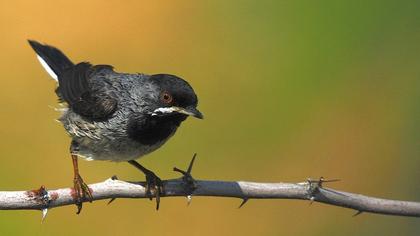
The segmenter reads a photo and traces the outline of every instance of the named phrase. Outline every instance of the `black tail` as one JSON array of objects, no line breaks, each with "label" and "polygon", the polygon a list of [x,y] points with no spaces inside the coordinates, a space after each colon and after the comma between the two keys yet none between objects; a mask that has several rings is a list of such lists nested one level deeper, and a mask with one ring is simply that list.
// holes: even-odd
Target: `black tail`
[{"label": "black tail", "polygon": [[48,65],[44,65],[41,60],[41,63],[44,67],[47,66],[50,68],[44,68],[51,74],[48,70],[49,69],[53,71],[57,78],[65,69],[66,69],[73,66],[74,64],[58,49],[54,47],[47,45],[43,45],[37,42],[32,40],[28,40],[29,43],[38,56],[44,60],[44,62]]}]

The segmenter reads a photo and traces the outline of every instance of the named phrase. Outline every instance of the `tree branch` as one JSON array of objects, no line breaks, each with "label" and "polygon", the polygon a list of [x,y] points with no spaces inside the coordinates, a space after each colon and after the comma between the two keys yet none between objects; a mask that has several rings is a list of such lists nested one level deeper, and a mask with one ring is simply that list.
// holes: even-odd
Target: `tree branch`
[{"label": "tree branch", "polygon": [[[299,183],[261,183],[238,181],[222,181],[194,180],[191,173],[196,155],[194,155],[186,171],[181,170],[175,167],[174,171],[181,173],[183,176],[182,178],[163,181],[163,191],[160,197],[165,197],[186,196],[189,204],[192,196],[207,196],[239,198],[243,200],[239,207],[241,207],[250,199],[299,199],[319,202],[323,203],[357,210],[355,216],[365,212],[381,214],[405,216],[420,217],[420,203],[416,202],[390,200],[366,196],[347,192],[339,191],[329,188],[324,188],[322,183],[329,182],[333,182],[338,180],[325,180],[321,177],[318,181],[309,179],[305,182]],[[23,191],[0,191],[0,210],[37,209],[42,211],[42,220],[46,216],[48,209],[77,203],[74,188],[65,188],[54,190],[46,190],[44,186],[37,190]],[[110,202],[117,198],[150,198],[150,194],[146,192],[145,182],[127,182],[118,180],[114,177],[102,182],[88,185],[92,193],[93,201],[106,199],[110,199]]]},{"label": "tree branch", "polygon": [[[420,217],[420,203],[415,202],[391,200],[371,197],[345,192],[323,187],[321,183],[328,182],[321,179],[317,181],[310,180],[300,183],[260,183],[237,181],[239,182],[199,180],[195,181],[195,187],[192,194],[194,196],[210,196],[239,198],[244,200],[253,199],[299,199],[320,202],[332,205],[354,209],[358,211],[356,215],[362,212],[368,212],[382,214]],[[42,186],[40,189],[28,191],[4,191],[0,192],[0,209],[5,210],[30,209],[37,209],[41,210],[73,204],[75,203],[75,196],[73,188],[65,188],[47,191]],[[93,200],[97,200],[119,198],[149,198],[145,191],[144,182],[126,182],[114,179],[109,179],[105,181],[89,185],[89,188],[92,190]],[[164,181],[164,191],[161,197],[188,196],[190,193],[184,178]]]}]

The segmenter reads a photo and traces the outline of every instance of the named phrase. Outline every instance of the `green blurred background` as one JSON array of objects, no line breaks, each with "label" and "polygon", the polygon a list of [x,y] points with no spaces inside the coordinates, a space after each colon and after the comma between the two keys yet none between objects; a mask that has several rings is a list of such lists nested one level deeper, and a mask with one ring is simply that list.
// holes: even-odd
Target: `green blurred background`
[{"label": "green blurred background", "polygon": [[[70,140],[55,119],[60,115],[50,107],[56,107],[55,84],[40,66],[25,39],[31,38],[59,47],[74,61],[88,60],[94,64],[108,63],[114,65],[117,71],[153,73],[167,72],[181,76],[192,84],[200,98],[199,108],[205,113],[206,120],[187,120],[173,139],[161,149],[140,161],[164,178],[178,177],[171,170],[173,166],[185,167],[195,151],[199,154],[194,171],[196,178],[277,182],[298,182],[310,177],[341,178],[341,182],[329,185],[338,189],[387,198],[420,201],[420,3],[415,1],[175,1],[8,1],[0,0],[0,61],[1,79],[0,96],[1,118],[0,122],[1,190],[33,189],[43,184],[49,189],[72,185],[72,172],[68,149]],[[196,197],[188,208],[184,198],[163,199],[161,209],[157,213],[151,201],[119,199],[109,206],[103,201],[85,205],[81,215],[75,215],[75,206],[52,209],[43,225],[39,211],[0,211],[0,235],[9,235],[295,235],[420,235],[419,219],[365,214],[353,218],[354,211],[320,204],[294,200],[254,200],[238,211],[239,200],[233,199]],[[81,162],[81,173],[87,182],[101,181],[115,174],[121,179],[134,180],[143,179],[143,175],[126,163],[94,162]]]}]

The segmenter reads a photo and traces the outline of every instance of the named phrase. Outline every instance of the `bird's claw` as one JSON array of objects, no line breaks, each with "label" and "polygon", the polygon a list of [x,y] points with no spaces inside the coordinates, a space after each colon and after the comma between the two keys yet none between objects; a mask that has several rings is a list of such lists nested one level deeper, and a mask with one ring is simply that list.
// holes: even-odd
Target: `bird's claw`
[{"label": "bird's claw", "polygon": [[82,208],[83,201],[86,199],[90,202],[92,202],[93,198],[92,193],[88,186],[83,180],[80,175],[76,175],[73,182],[74,182],[75,200],[77,208],[77,210],[76,214],[78,214],[81,212]]},{"label": "bird's claw", "polygon": [[154,195],[156,198],[156,210],[159,210],[160,202],[160,196],[162,195],[163,191],[163,181],[156,175],[151,171],[147,173],[146,174],[146,196],[149,196],[149,199],[152,200]]}]

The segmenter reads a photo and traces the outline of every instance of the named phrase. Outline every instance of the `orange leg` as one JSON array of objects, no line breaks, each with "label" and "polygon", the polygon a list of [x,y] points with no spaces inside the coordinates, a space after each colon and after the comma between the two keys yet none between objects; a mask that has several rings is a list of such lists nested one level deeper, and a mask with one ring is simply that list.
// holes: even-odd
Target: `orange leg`
[{"label": "orange leg", "polygon": [[78,164],[78,156],[74,154],[71,154],[73,164],[74,174],[74,181],[73,179],[76,202],[76,205],[78,209],[76,214],[78,214],[81,212],[82,206],[83,201],[86,199],[90,202],[92,202],[92,195],[91,191],[83,180],[79,173]]}]

